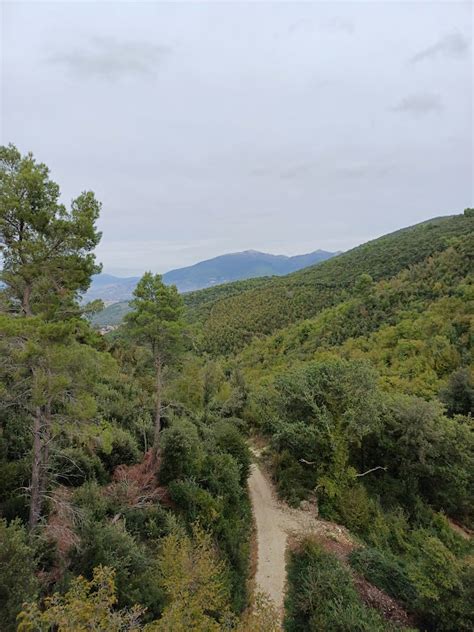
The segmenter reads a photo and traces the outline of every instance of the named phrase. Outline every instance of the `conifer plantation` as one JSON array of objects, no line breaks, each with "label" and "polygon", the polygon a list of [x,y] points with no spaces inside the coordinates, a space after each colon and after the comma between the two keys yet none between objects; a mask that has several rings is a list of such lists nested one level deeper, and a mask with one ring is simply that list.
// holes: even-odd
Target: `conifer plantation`
[{"label": "conifer plantation", "polygon": [[[104,336],[91,324],[104,305],[99,301],[84,305],[83,296],[101,267],[94,252],[102,237],[97,227],[102,204],[86,189],[66,207],[46,165],[10,146],[0,147],[0,627],[2,631],[105,631],[370,632],[388,631],[467,632],[474,630],[473,587],[474,472],[472,339],[473,303],[474,208],[399,230],[292,274],[230,283],[181,295],[158,275],[147,271],[138,283],[122,324]],[[282,611],[254,580],[259,536],[252,512],[249,478],[260,467],[288,516],[309,515],[307,526],[290,535],[286,550],[286,592]]]}]

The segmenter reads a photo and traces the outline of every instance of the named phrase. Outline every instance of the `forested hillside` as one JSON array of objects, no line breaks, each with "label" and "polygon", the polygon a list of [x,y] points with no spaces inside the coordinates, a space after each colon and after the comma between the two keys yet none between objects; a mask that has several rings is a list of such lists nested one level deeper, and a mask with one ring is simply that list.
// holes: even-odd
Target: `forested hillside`
[{"label": "forested hillside", "polygon": [[[325,282],[325,287],[300,285],[319,302],[305,305],[317,315],[303,320],[291,313],[292,323],[267,336],[256,336],[227,364],[238,367],[250,389],[246,421],[269,438],[268,465],[283,497],[295,505],[306,498],[316,502],[322,517],[342,523],[361,539],[361,548],[353,550],[346,563],[404,606],[420,630],[471,630],[473,623],[471,584],[473,571],[470,544],[455,532],[449,518],[470,529],[474,527],[474,452],[472,418],[474,407],[472,359],[474,212],[468,209],[461,215],[426,223],[365,245],[316,269],[284,279],[296,296],[302,279]],[[338,571],[319,544],[307,540],[291,555],[287,630],[354,629],[355,621],[366,621],[364,629],[379,629],[381,625],[360,611],[342,568]],[[228,321],[221,316],[229,304],[212,313],[203,336],[204,346],[224,355],[229,352]],[[268,296],[278,296],[279,289],[266,287],[234,298],[230,313],[249,316],[250,296],[269,318]],[[347,586],[346,602],[339,603],[337,590],[328,593],[326,605],[312,601],[332,582]],[[266,322],[256,317],[256,328]],[[383,252],[391,254],[391,260],[384,259]],[[330,284],[335,293],[326,293]]]},{"label": "forested hillside", "polygon": [[392,277],[405,268],[424,260],[428,256],[445,249],[452,238],[473,234],[474,220],[471,216],[460,215],[432,220],[388,235],[363,245],[328,261],[282,278],[269,280],[265,285],[249,289],[241,287],[236,295],[231,294],[233,283],[228,289],[229,295],[214,303],[209,313],[204,312],[205,333],[203,340],[203,349],[212,353],[228,353],[238,351],[255,336],[266,335],[291,323],[314,315],[325,308],[338,303],[354,291],[357,279],[363,274],[368,274],[375,281]]},{"label": "forested hillside", "polygon": [[[183,300],[188,308],[186,318],[191,321],[197,321],[202,320],[204,316],[208,315],[215,302],[223,298],[238,294],[245,290],[262,286],[272,279],[264,277],[244,280],[220,285],[193,292],[186,292],[183,296]],[[109,325],[117,325],[121,323],[125,315],[130,309],[127,301],[122,301],[110,305],[91,316],[91,322],[94,326],[99,327]]]},{"label": "forested hillside", "polygon": [[[347,526],[360,539],[361,547],[348,554],[346,563],[405,607],[420,630],[470,630],[473,623],[469,592],[473,569],[469,556],[470,546],[445,517],[473,529],[474,449],[472,434],[473,389],[472,356],[474,212],[470,208],[460,215],[433,220],[373,241],[320,266],[218,299],[202,310],[197,302],[197,337],[204,352],[211,352],[227,370],[239,370],[248,392],[244,416],[249,427],[268,437],[267,464],[283,498],[296,505],[305,499],[317,504],[321,516]],[[360,609],[346,570],[329,570],[337,563],[317,544],[307,541],[291,554],[287,630],[354,629],[357,620],[364,630],[379,630],[382,623]],[[339,603],[338,588],[325,593],[328,582],[347,587],[346,602]],[[328,601],[315,605],[314,600],[323,591]]]},{"label": "forested hillside", "polygon": [[88,321],[95,305],[83,306],[79,300],[100,268],[93,253],[102,236],[96,231],[101,207],[92,192],[82,193],[66,208],[46,166],[10,146],[0,148],[0,239],[3,261],[0,297],[0,607],[2,630],[230,631],[272,632],[281,629],[280,614],[268,598],[255,592],[252,580],[258,558],[248,486],[253,457],[248,445],[258,445],[261,462],[285,502],[333,532],[334,538],[308,530],[289,542],[287,591],[283,627],[290,632],[378,632],[387,631],[467,632],[473,630],[472,592],[473,582],[474,474],[472,349],[474,210],[426,222],[381,238],[307,270],[281,278],[247,280],[181,296],[158,275],[145,274],[138,283],[122,325],[112,335],[100,336]]},{"label": "forested hillside", "polygon": [[[273,255],[250,250],[248,251],[226,254],[185,267],[169,271],[162,275],[163,280],[166,285],[175,285],[181,293],[187,293],[205,288],[218,286],[239,280],[254,279],[270,276],[281,276],[307,267],[328,259],[337,254],[319,250],[307,254],[293,256]],[[133,291],[139,280],[138,277],[121,278],[102,273],[93,276],[91,286],[83,297],[85,302],[101,299],[105,304],[121,302],[125,306],[132,297]],[[118,324],[122,319],[116,320],[117,313],[112,310],[100,314],[100,324]]]}]

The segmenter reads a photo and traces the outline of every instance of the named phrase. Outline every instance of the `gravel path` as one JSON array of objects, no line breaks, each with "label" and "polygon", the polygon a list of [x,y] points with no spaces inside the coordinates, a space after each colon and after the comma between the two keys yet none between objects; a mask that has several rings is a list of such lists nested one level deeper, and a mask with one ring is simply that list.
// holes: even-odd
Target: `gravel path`
[{"label": "gravel path", "polygon": [[[286,554],[289,536],[307,535],[312,534],[316,535],[328,550],[345,563],[348,554],[356,545],[347,529],[334,523],[319,519],[310,503],[306,503],[305,509],[294,509],[278,500],[272,483],[259,464],[254,463],[251,467],[251,473],[249,479],[249,489],[255,520],[257,536],[257,567],[255,579],[257,591],[267,594],[273,601],[283,620],[286,577]],[[412,623],[407,614],[397,602],[355,573],[355,584],[362,599],[368,606],[377,608],[386,619],[408,626]],[[258,457],[258,451],[253,449],[254,454]]]},{"label": "gravel path", "polygon": [[271,485],[257,465],[253,463],[249,483],[250,493],[256,525],[258,553],[256,578],[256,584],[258,591],[263,592],[270,596],[279,610],[282,611],[283,607],[286,577],[285,558],[288,534],[281,523],[282,513],[278,502],[275,496]]},{"label": "gravel path", "polygon": [[[318,534],[352,548],[352,540],[346,529],[336,524],[317,519],[313,510],[294,509],[278,500],[272,483],[258,464],[254,463],[251,467],[251,473],[249,479],[249,489],[257,531],[257,569],[255,578],[257,591],[267,594],[274,602],[279,611],[283,615],[286,578],[286,552],[289,535],[296,536],[300,534]],[[258,451],[254,450],[254,454],[258,455]]]}]

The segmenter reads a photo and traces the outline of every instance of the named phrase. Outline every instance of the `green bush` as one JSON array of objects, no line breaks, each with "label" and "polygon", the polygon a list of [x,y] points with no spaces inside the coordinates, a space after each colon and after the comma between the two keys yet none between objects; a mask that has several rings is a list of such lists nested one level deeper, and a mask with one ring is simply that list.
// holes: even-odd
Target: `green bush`
[{"label": "green bush", "polygon": [[466,368],[459,368],[451,374],[448,383],[445,388],[441,390],[440,397],[445,404],[447,409],[448,416],[461,415],[465,415],[472,414],[474,410],[474,386],[471,372]]},{"label": "green bush", "polygon": [[52,464],[52,468],[55,473],[56,481],[63,485],[77,487],[81,485],[86,481],[93,479],[103,484],[107,481],[107,474],[103,464],[97,455],[87,451],[83,448],[79,447],[70,446],[60,449],[53,457]]},{"label": "green bush", "polygon": [[286,616],[284,625],[286,632],[381,632],[396,629],[390,624],[385,622],[377,612],[362,603],[355,589],[350,574],[334,556],[322,550],[318,544],[307,538],[299,548],[291,552],[288,570],[288,588],[286,602]]},{"label": "green bush", "polygon": [[168,487],[171,498],[183,515],[187,523],[191,524],[197,521],[205,528],[212,528],[218,519],[223,510],[223,499],[213,497],[207,490],[201,488],[197,482],[191,479],[170,482],[169,489]]},{"label": "green bush", "polygon": [[368,547],[354,550],[350,556],[350,562],[352,567],[370,582],[391,596],[405,604],[411,611],[415,602],[417,595],[415,588],[407,573],[406,565],[402,559],[389,552]]},{"label": "green bush", "polygon": [[417,591],[415,606],[427,627],[441,632],[466,632],[472,629],[474,622],[472,609],[473,585],[469,583],[473,577],[471,566],[472,562],[468,559],[464,560],[455,557],[441,541],[425,529],[420,529],[412,533],[410,555],[407,566],[409,576]]},{"label": "green bush", "polygon": [[127,508],[122,511],[127,531],[144,542],[149,544],[153,541],[157,541],[168,534],[170,530],[170,517],[168,512],[162,507],[158,505],[151,506]]},{"label": "green bush", "polygon": [[159,574],[156,561],[145,546],[137,541],[126,529],[122,521],[115,524],[103,522],[95,522],[90,520],[85,522],[80,531],[81,542],[72,556],[71,570],[76,575],[81,574],[88,578],[92,577],[93,569],[99,565],[111,567],[116,570],[116,581],[119,607],[130,606],[137,603],[146,607],[150,615],[156,617],[161,613],[163,605],[163,594],[159,581]]},{"label": "green bush", "polygon": [[246,588],[249,566],[249,547],[251,524],[252,524],[250,503],[246,490],[239,483],[239,466],[230,454],[211,454],[206,457],[203,464],[200,485],[193,479],[174,481],[169,485],[169,492],[188,526],[197,522],[208,531],[214,535],[224,558],[228,563],[228,579],[233,608],[239,612],[247,605],[247,593]]},{"label": "green bush", "polygon": [[26,530],[18,519],[8,524],[5,519],[0,519],[0,607],[1,629],[8,632],[16,629],[16,616],[20,611],[23,602],[34,600],[39,587],[35,574],[36,567],[33,548],[29,544]]},{"label": "green bush", "polygon": [[115,468],[119,465],[130,465],[138,462],[140,458],[140,451],[136,440],[130,432],[120,427],[114,427],[113,432],[113,437],[111,449],[106,451],[99,449],[97,454],[108,472],[112,473]]},{"label": "green bush", "polygon": [[219,421],[212,428],[214,437],[217,445],[222,451],[231,455],[238,462],[240,469],[240,479],[241,483],[245,483],[249,474],[251,459],[250,451],[241,433],[235,425],[228,421]]},{"label": "green bush", "polygon": [[337,499],[337,507],[341,522],[352,531],[363,537],[373,529],[373,518],[376,510],[373,502],[369,497],[365,488],[362,484],[356,484],[349,487],[345,488]]},{"label": "green bush", "polygon": [[110,504],[102,489],[95,480],[89,480],[75,490],[73,497],[74,504],[83,510],[88,515],[89,519],[97,521],[102,521],[109,512]]},{"label": "green bush", "polygon": [[8,520],[12,520],[18,517],[27,522],[29,512],[28,497],[20,491],[28,486],[31,468],[31,463],[29,458],[25,458],[17,461],[0,461],[0,514]]},{"label": "green bush", "polygon": [[188,476],[192,476],[198,472],[200,462],[202,453],[202,448],[196,426],[191,422],[184,419],[174,421],[170,428],[166,428],[162,433],[161,442],[161,453],[160,480],[165,483]]},{"label": "green bush", "polygon": [[229,454],[212,454],[206,456],[203,462],[201,473],[201,485],[210,492],[214,496],[222,498],[226,506],[231,506],[234,510],[242,494],[242,488],[240,484],[240,469],[238,464],[234,458]]},{"label": "green bush", "polygon": [[272,469],[279,493],[290,505],[295,506],[307,496],[309,489],[314,488],[316,483],[314,473],[307,468],[305,469],[288,450],[283,450],[282,452],[274,454],[272,462]]},{"label": "green bush", "polygon": [[[369,547],[354,551],[350,557],[351,565],[369,581],[402,603],[407,610],[415,614],[423,629],[439,632],[465,632],[472,630],[472,584],[473,574],[472,563],[469,558],[456,557],[442,541],[435,535],[436,530],[442,534],[445,524],[436,515],[428,528],[409,529],[406,523],[402,543],[388,540],[383,548]],[[466,554],[469,544],[460,545],[455,536],[444,535],[445,539],[457,552]],[[389,523],[394,525],[395,530],[400,529],[403,523],[395,519],[391,522],[388,516]]]}]

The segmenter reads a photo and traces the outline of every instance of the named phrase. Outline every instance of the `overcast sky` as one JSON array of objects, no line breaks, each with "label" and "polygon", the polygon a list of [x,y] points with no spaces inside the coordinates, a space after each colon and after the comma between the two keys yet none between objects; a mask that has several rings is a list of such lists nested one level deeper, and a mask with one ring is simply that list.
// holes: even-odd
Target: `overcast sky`
[{"label": "overcast sky", "polygon": [[97,253],[107,272],[123,275],[141,274],[146,268],[160,273],[226,252],[251,249],[291,255],[318,249],[343,250],[390,231],[438,215],[460,212],[473,201],[472,3],[451,2],[217,2],[213,3],[155,2],[20,2],[2,3],[1,143],[12,142],[48,164],[67,202],[83,190],[92,188],[103,204],[100,226],[104,235]]}]

